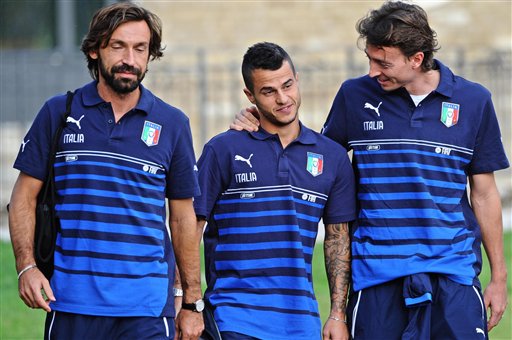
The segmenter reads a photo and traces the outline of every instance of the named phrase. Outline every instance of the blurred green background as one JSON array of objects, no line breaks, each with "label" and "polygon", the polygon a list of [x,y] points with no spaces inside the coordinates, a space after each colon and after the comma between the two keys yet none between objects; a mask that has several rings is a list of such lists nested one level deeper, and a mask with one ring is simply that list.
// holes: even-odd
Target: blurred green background
[{"label": "blurred green background", "polygon": [[[27,308],[18,296],[16,272],[14,265],[14,259],[10,243],[4,241],[0,243],[0,272],[1,276],[0,287],[0,340],[21,339],[43,339],[45,313],[40,310],[34,310]],[[313,268],[314,285],[323,323],[328,316],[330,307],[329,293],[323,258],[323,245],[319,242],[315,248]],[[512,331],[512,314],[510,304],[501,322],[490,334],[490,339],[502,340],[511,339]],[[512,260],[511,247],[506,245],[505,249],[509,275],[508,286],[508,294],[509,304],[512,300],[512,281],[510,277]],[[480,277],[483,287],[487,285],[490,275],[487,262],[485,258],[484,269]],[[505,237],[505,244],[509,246],[512,242],[512,232],[506,232]]]}]

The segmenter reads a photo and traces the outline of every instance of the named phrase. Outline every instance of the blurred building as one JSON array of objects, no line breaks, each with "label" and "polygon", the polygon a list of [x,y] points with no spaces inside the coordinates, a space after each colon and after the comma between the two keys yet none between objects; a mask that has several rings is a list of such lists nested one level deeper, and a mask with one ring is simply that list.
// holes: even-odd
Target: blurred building
[{"label": "blurred building", "polygon": [[[319,130],[342,80],[367,73],[367,59],[357,46],[356,21],[371,9],[381,6],[382,1],[206,1],[165,1],[147,0],[137,2],[160,15],[163,22],[165,51],[162,59],[151,63],[144,84],[163,99],[180,108],[190,116],[197,155],[207,139],[227,128],[234,114],[249,103],[243,94],[240,67],[242,56],[251,44],[261,41],[274,41],[289,51],[298,69],[303,98],[300,118],[308,125]],[[5,207],[17,172],[11,167],[25,131],[47,97],[74,89],[91,80],[79,45],[94,11],[111,0],[1,0],[0,5],[0,152],[1,176],[0,205]],[[512,1],[416,1],[427,10],[432,27],[437,31],[441,49],[437,57],[459,74],[484,85],[492,91],[508,155],[512,159],[511,144],[512,16]],[[510,197],[512,176],[510,170],[499,172],[500,190]]]}]

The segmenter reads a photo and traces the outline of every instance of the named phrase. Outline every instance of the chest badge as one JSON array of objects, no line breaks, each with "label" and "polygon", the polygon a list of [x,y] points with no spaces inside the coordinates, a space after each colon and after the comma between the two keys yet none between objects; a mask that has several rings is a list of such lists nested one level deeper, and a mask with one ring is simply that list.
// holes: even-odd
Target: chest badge
[{"label": "chest badge", "polygon": [[459,118],[460,106],[461,105],[452,103],[447,102],[442,103],[441,122],[448,128],[458,123]]},{"label": "chest badge", "polygon": [[307,152],[307,164],[306,169],[309,173],[315,177],[321,175],[323,172],[324,161],[323,160],[323,155],[309,152]]},{"label": "chest badge", "polygon": [[158,144],[160,135],[161,134],[162,126],[158,124],[149,121],[145,121],[141,137],[141,140],[148,146],[154,146]]}]

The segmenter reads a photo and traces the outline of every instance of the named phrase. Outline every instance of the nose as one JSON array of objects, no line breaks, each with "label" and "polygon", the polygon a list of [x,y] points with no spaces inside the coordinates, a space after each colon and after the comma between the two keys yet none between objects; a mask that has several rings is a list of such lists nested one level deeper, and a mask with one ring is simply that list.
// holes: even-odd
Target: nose
[{"label": "nose", "polygon": [[371,78],[373,78],[378,76],[381,74],[381,70],[379,66],[375,63],[370,62],[369,67],[369,73],[368,73]]},{"label": "nose", "polygon": [[276,90],[276,101],[278,104],[282,104],[286,103],[287,99],[287,97],[283,91],[282,90],[278,90],[277,92]]},{"label": "nose", "polygon": [[127,48],[123,56],[123,63],[124,63],[131,66],[135,65],[135,59],[134,50],[129,48]]}]

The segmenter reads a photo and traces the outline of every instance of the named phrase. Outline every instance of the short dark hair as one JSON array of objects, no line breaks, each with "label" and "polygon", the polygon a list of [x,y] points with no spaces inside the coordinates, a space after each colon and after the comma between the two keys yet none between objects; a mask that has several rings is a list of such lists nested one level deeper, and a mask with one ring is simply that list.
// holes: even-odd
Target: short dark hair
[{"label": "short dark hair", "polygon": [[163,54],[163,48],[161,44],[162,34],[162,23],[158,16],[143,8],[135,4],[128,2],[120,2],[105,7],[98,10],[94,15],[90,24],[88,32],[82,41],[81,50],[85,55],[87,59],[89,72],[94,79],[98,80],[98,59],[92,59],[89,55],[90,51],[95,51],[99,52],[99,49],[106,47],[114,31],[122,24],[127,22],[144,20],[149,27],[151,36],[150,40],[149,53],[152,60],[160,58]]},{"label": "short dark hair", "polygon": [[286,60],[290,65],[294,74],[295,74],[295,68],[291,59],[287,52],[283,48],[276,44],[268,42],[260,42],[262,43],[257,43],[250,47],[244,55],[241,70],[242,70],[242,74],[246,88],[252,93],[254,90],[254,85],[252,77],[252,72],[257,69],[272,70],[277,70],[282,67],[284,61]]},{"label": "short dark hair", "polygon": [[427,14],[420,6],[399,1],[388,1],[382,5],[379,9],[370,11],[368,15],[359,20],[356,26],[360,41],[363,40],[368,44],[378,47],[398,47],[406,57],[410,57],[419,52],[424,52],[424,59],[422,65],[422,70],[427,71],[433,69],[435,65],[433,58],[435,52],[439,50],[435,31],[429,26]]}]

